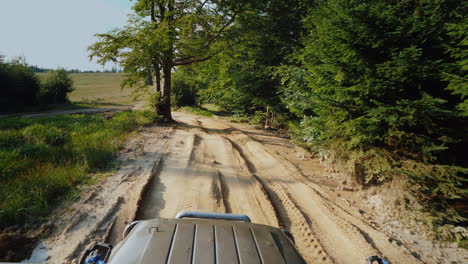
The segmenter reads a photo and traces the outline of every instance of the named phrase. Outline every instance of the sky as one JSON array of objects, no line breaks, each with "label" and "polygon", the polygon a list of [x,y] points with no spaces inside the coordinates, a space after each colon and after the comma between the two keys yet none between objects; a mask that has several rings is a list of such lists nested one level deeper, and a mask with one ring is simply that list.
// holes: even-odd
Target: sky
[{"label": "sky", "polygon": [[[93,70],[103,70],[102,66],[95,61],[89,62],[87,47],[96,41],[94,34],[106,32],[114,28],[125,26],[132,3],[130,0],[0,0],[0,54],[10,58],[14,56],[25,56],[27,61],[31,65],[47,68],[55,68],[60,67],[68,69]],[[104,68],[108,69],[114,65],[108,64]]]}]

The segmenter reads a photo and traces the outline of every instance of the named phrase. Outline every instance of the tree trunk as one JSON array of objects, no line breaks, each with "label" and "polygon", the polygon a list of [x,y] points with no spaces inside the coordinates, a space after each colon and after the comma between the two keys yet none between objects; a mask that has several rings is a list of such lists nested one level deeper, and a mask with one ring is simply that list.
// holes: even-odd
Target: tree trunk
[{"label": "tree trunk", "polygon": [[[175,0],[169,0],[165,3],[168,5],[160,4],[159,5],[161,19],[166,22],[166,26],[168,30],[168,37],[169,43],[167,49],[163,52],[162,57],[162,62],[160,65],[163,73],[161,91],[159,101],[156,107],[157,113],[163,116],[163,119],[167,121],[172,121],[171,106],[171,71],[173,66],[174,48],[174,31],[175,29],[173,24],[174,18],[174,13],[173,15]],[[168,11],[166,14],[166,6]]]},{"label": "tree trunk", "polygon": [[157,106],[157,113],[163,116],[163,118],[167,121],[172,121],[171,106],[171,76],[171,69],[172,67],[167,65],[163,65],[163,85],[162,87],[160,101]]},{"label": "tree trunk", "polygon": [[161,72],[160,65],[157,63],[153,62],[152,77],[153,87],[155,92],[160,93],[161,91]]},{"label": "tree trunk", "polygon": [[152,74],[152,80],[153,84],[154,92],[160,93],[161,91],[161,79],[160,72],[158,71],[153,71]]}]

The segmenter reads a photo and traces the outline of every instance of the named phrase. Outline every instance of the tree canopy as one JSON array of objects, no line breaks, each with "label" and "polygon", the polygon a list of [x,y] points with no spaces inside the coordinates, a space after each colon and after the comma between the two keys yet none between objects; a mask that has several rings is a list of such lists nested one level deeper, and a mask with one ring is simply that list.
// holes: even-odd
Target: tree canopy
[{"label": "tree canopy", "polygon": [[246,4],[241,1],[191,0],[138,0],[133,7],[133,13],[129,18],[128,25],[121,29],[116,29],[104,34],[98,34],[99,41],[89,47],[91,58],[99,56],[99,62],[104,63],[109,61],[118,62],[124,68],[124,72],[128,74],[123,84],[132,86],[137,85],[141,78],[151,73],[155,92],[159,94],[159,101],[155,105],[157,112],[167,119],[171,119],[170,101],[171,91],[171,78],[174,67],[205,61],[219,53],[229,46],[226,36],[234,21]]}]

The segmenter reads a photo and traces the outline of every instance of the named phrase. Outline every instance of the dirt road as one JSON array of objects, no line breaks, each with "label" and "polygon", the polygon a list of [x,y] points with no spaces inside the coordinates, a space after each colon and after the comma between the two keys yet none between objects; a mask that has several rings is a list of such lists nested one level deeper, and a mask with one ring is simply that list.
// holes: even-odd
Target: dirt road
[{"label": "dirt road", "polygon": [[[389,241],[388,237],[374,229],[350,208],[337,202],[317,185],[308,180],[296,167],[274,153],[263,144],[251,137],[247,133],[215,120],[177,113],[173,116],[178,122],[178,128],[171,136],[166,148],[162,163],[144,197],[142,205],[137,214],[137,219],[148,219],[160,217],[172,217],[178,212],[184,210],[194,210],[248,214],[254,222],[287,228],[294,234],[300,251],[309,263],[362,263],[367,256],[382,254],[394,263],[418,263],[417,259]],[[286,144],[281,138],[270,137],[270,144]]]},{"label": "dirt road", "polygon": [[332,178],[334,173],[329,171],[316,160],[306,157],[287,140],[261,131],[215,119],[204,118],[186,113],[174,113],[175,125],[169,128],[146,128],[141,131],[141,137],[134,142],[121,169],[102,183],[99,189],[90,190],[79,202],[61,211],[53,224],[55,232],[41,242],[48,249],[49,263],[75,263],[83,250],[95,241],[104,239],[113,244],[119,242],[121,232],[126,223],[134,220],[143,219],[174,217],[177,212],[184,210],[236,213],[249,215],[253,222],[285,228],[293,233],[298,249],[308,263],[365,263],[365,258],[374,255],[380,255],[394,263],[446,263],[431,260],[431,254],[416,254],[404,244],[382,231],[371,209],[347,198],[351,192],[348,185],[336,184]]}]

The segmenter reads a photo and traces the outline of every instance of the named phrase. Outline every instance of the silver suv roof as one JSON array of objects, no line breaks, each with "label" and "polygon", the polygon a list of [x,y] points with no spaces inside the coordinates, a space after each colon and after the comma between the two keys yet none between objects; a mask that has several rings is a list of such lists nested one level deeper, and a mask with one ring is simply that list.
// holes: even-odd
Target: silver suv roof
[{"label": "silver suv roof", "polygon": [[274,264],[305,263],[287,236],[279,229],[263,225],[237,221],[194,219],[156,219],[139,222],[123,241],[116,246],[113,250],[108,264],[124,263],[129,264],[150,264],[170,263],[177,264],[181,263],[220,264],[238,263],[245,264],[259,264],[263,263]]}]

